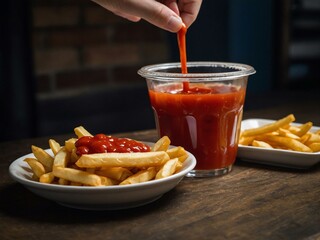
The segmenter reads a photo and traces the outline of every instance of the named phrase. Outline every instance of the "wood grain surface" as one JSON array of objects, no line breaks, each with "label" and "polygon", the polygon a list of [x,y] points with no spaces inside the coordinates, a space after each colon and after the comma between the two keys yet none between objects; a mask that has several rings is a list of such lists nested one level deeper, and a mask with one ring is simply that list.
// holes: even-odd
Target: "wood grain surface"
[{"label": "wood grain surface", "polygon": [[[320,239],[320,168],[319,164],[307,170],[294,170],[242,162],[238,160],[231,173],[222,177],[198,179],[190,178],[184,178],[176,188],[165,194],[158,200],[150,204],[140,207],[126,210],[110,211],[85,211],[63,207],[56,203],[34,195],[20,184],[13,181],[8,174],[9,164],[17,158],[30,152],[30,144],[46,147],[48,138],[40,138],[0,143],[0,240],[19,239],[84,239],[88,240],[129,239]],[[293,111],[286,112],[282,105],[273,107],[245,112],[244,118],[284,115]],[[119,134],[118,136],[131,137],[140,140],[153,141],[157,139],[157,134],[155,130]],[[320,113],[313,111],[308,114],[305,110],[296,108],[297,116],[303,120],[309,120],[318,119]],[[52,136],[60,142],[70,136]]]}]

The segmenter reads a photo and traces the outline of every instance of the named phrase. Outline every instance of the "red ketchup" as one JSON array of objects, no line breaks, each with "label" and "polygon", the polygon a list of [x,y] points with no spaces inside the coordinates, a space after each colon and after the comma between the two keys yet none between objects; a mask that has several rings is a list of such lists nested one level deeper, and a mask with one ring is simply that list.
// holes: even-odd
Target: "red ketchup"
[{"label": "red ketchup", "polygon": [[172,144],[178,146],[182,146],[195,155],[197,162],[196,170],[204,170],[217,169],[227,167],[235,161],[237,150],[238,135],[237,122],[241,121],[243,105],[245,97],[245,89],[230,85],[216,84],[211,86],[190,87],[186,90],[176,89],[178,85],[172,85],[172,90],[167,85],[165,91],[158,91],[150,90],[149,93],[152,106],[156,113],[156,120],[160,135],[161,136],[167,135],[171,140]]},{"label": "red ketchup", "polygon": [[104,135],[106,134],[98,134],[94,136],[85,136],[78,139],[75,144],[77,151],[76,150],[77,155],[90,154],[98,153],[115,152],[121,153],[134,152],[150,152],[150,147],[141,142],[136,141],[128,138],[120,138]]},{"label": "red ketchup", "polygon": [[[239,132],[236,126],[240,126],[239,121],[241,121],[244,101],[245,97],[245,89],[230,85],[217,84],[213,84],[205,86],[197,85],[191,87],[189,81],[184,81],[182,90],[177,85],[167,86],[162,90],[157,91],[149,90],[151,104],[156,113],[156,120],[160,136],[166,135],[170,138],[173,145],[182,146],[195,155],[197,162],[195,169],[200,170],[207,170],[224,168],[234,163],[236,157],[238,137],[237,134]],[[178,33],[177,37],[180,55],[181,69],[182,74],[188,74],[187,64],[186,41],[187,26],[183,26]]]}]

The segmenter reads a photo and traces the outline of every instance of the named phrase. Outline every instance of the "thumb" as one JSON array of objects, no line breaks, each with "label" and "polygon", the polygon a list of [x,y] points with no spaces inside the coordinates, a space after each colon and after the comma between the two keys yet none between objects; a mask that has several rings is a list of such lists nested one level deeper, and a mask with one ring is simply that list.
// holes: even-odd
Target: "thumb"
[{"label": "thumb", "polygon": [[[165,5],[153,0],[146,0],[144,1],[140,0],[138,1],[127,1],[128,10],[130,8],[130,14],[141,17],[141,18],[158,27],[171,32],[177,32],[182,28],[183,24],[182,20],[178,14]],[[131,2],[130,7],[128,6],[129,2]]]}]

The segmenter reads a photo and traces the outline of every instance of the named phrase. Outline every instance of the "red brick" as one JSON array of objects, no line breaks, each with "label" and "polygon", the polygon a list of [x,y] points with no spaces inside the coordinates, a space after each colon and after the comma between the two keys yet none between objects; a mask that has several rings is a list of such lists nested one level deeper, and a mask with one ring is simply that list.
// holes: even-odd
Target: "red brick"
[{"label": "red brick", "polygon": [[140,50],[141,58],[142,58],[144,63],[149,64],[159,63],[168,61],[169,59],[169,52],[168,47],[165,43],[147,43],[142,46]]},{"label": "red brick", "polygon": [[135,65],[137,66],[132,66],[128,67],[124,66],[115,67],[112,72],[113,72],[113,82],[116,83],[123,83],[142,82],[140,83],[144,82],[144,79],[139,75],[137,73],[141,66],[139,65]]},{"label": "red brick", "polygon": [[136,23],[132,23],[130,22],[122,24],[118,24],[114,29],[114,33],[113,40],[116,42],[124,42],[133,41],[137,42],[137,41],[141,42],[150,41],[160,42],[165,41],[164,31],[146,22],[141,21],[141,22]]},{"label": "red brick", "polygon": [[108,83],[107,73],[105,69],[101,69],[99,70],[92,70],[72,71],[60,73],[56,75],[56,87],[58,90],[65,89],[76,89],[86,87],[90,87],[97,86]]},{"label": "red brick", "polygon": [[140,59],[139,54],[139,47],[135,44],[107,44],[109,45],[104,45],[88,47],[84,49],[83,54],[83,61],[85,66],[103,66],[112,65],[131,65],[139,63]]},{"label": "red brick", "polygon": [[95,5],[87,7],[84,10],[84,20],[85,24],[90,25],[98,25],[115,24],[129,21],[125,19],[116,15],[100,6],[96,4]]},{"label": "red brick", "polygon": [[84,28],[77,27],[79,28],[74,28],[52,31],[47,33],[47,43],[49,47],[55,47],[78,46],[83,46],[96,44],[100,44],[108,42],[110,33],[109,29],[106,27],[91,27],[93,28],[83,27]]},{"label": "red brick", "polygon": [[37,28],[38,27],[42,27],[65,26],[73,26],[77,25],[80,21],[80,10],[78,6],[48,6],[50,7],[44,6],[34,6],[33,9],[33,26]]},{"label": "red brick", "polygon": [[79,55],[76,49],[68,48],[64,48],[66,49],[49,49],[47,50],[35,49],[34,52],[35,70],[37,74],[54,72],[67,69],[73,69],[78,67],[79,65],[79,60],[78,62]]}]

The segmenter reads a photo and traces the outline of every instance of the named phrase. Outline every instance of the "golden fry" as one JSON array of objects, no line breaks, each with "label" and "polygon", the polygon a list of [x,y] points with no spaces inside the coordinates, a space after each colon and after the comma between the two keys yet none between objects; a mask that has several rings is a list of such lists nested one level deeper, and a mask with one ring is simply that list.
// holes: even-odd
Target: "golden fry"
[{"label": "golden fry", "polygon": [[153,179],[155,177],[156,173],[156,171],[154,167],[150,167],[150,168],[143,170],[142,170],[131,176],[127,178],[127,179],[120,183],[120,185],[134,184],[137,183],[146,182]]},{"label": "golden fry", "polygon": [[307,122],[298,126],[299,125],[293,125],[291,124],[295,117],[291,114],[273,123],[265,125],[258,128],[248,129],[241,132],[240,137],[239,144],[250,146],[265,147],[269,147],[288,150],[304,152],[319,152],[318,145],[320,142],[320,135],[316,132],[313,133],[310,131],[313,125],[313,122]]},{"label": "golden fry", "polygon": [[312,122],[308,122],[304,124],[300,126],[299,125],[299,129],[297,133],[295,134],[300,137],[307,133],[311,128],[313,126]]},{"label": "golden fry", "polygon": [[92,136],[92,134],[87,131],[83,126],[79,126],[80,127],[76,127],[74,130],[74,131],[78,138],[80,138],[84,136]]},{"label": "golden fry", "polygon": [[162,151],[156,152],[147,152],[125,153],[112,153],[90,154],[82,155],[76,163],[76,165],[83,168],[104,167],[144,167],[159,166],[163,164],[169,160],[169,156],[166,152]]},{"label": "golden fry", "polygon": [[101,186],[102,184],[101,177],[95,174],[93,174],[83,171],[70,168],[55,167],[53,172],[54,176],[68,180],[72,182],[77,182],[85,185],[94,186]]},{"label": "golden fry", "polygon": [[312,150],[308,147],[302,143],[297,140],[289,138],[278,136],[274,136],[268,135],[270,136],[266,136],[266,138],[267,140],[285,147],[291,150],[305,152],[312,152]]},{"label": "golden fry", "polygon": [[53,139],[49,139],[49,146],[53,153],[53,157],[43,149],[36,146],[32,146],[32,152],[36,158],[26,158],[25,160],[28,164],[33,172],[33,179],[42,183],[75,186],[96,186],[123,185],[144,182],[152,180],[167,177],[174,174],[182,168],[184,162],[188,157],[187,151],[182,147],[174,147],[169,149],[171,140],[166,136],[159,139],[153,147],[151,152],[117,153],[85,154],[81,156],[77,156],[75,144],[78,139],[83,136],[93,136],[84,127],[80,126],[73,129],[78,138],[71,138],[66,140],[63,147],[58,142]]},{"label": "golden fry", "polygon": [[272,148],[270,149],[274,148],[268,143],[264,141],[253,140],[252,142],[252,146],[264,148]]},{"label": "golden fry", "polygon": [[74,149],[76,148],[72,149],[70,158],[70,162],[75,163],[79,158],[79,157],[76,153],[76,149]]},{"label": "golden fry", "polygon": [[288,130],[283,128],[279,128],[277,132],[279,133],[279,136],[281,136],[290,138],[298,140],[300,139],[300,137],[294,134]]},{"label": "golden fry", "polygon": [[241,136],[239,140],[239,144],[246,146],[251,145],[253,140],[256,138],[254,137],[245,137]]},{"label": "golden fry", "polygon": [[48,172],[52,171],[53,157],[44,150],[42,148],[32,145],[32,147],[31,148],[33,153],[39,162],[43,164],[46,170],[46,172]]},{"label": "golden fry", "polygon": [[166,151],[168,154],[170,158],[170,159],[177,158],[178,158],[181,163],[183,163],[188,157],[188,155],[186,151],[183,147],[179,146],[177,147],[176,147],[169,149]]},{"label": "golden fry", "polygon": [[179,159],[178,158],[174,158],[165,163],[162,167],[158,172],[156,175],[155,179],[159,179],[167,177],[173,175],[176,170],[177,164],[179,161]]},{"label": "golden fry", "polygon": [[78,140],[75,138],[71,138],[65,141],[65,147],[68,152],[72,152],[73,149],[75,149],[75,142]]},{"label": "golden fry", "polygon": [[275,131],[281,127],[286,125],[294,121],[295,119],[294,115],[292,114],[291,114],[287,116],[286,117],[279,120],[270,124],[267,124],[263,126],[257,128],[247,129],[242,132],[242,136],[248,137],[251,136],[259,135]]},{"label": "golden fry", "polygon": [[70,157],[70,153],[66,151],[65,147],[61,148],[59,152],[56,155],[54,159],[53,166],[53,170],[57,167],[66,167],[69,161]]},{"label": "golden fry", "polygon": [[134,174],[128,169],[123,167],[110,167],[108,168],[104,168],[96,171],[96,174],[102,176],[103,176],[114,179],[121,182],[122,181],[123,181],[130,176]]},{"label": "golden fry", "polygon": [[319,152],[320,150],[320,142],[316,142],[312,143],[309,145],[307,146],[314,152]]},{"label": "golden fry", "polygon": [[169,138],[170,137],[164,136],[161,138],[156,142],[152,148],[152,151],[167,151],[169,147],[171,142]]},{"label": "golden fry", "polygon": [[304,144],[308,141],[311,136],[311,134],[309,133],[307,133],[300,138],[300,142],[302,142]]},{"label": "golden fry", "polygon": [[28,164],[31,168],[33,172],[36,176],[39,179],[44,173],[45,175],[45,169],[43,165],[38,161],[36,160],[38,159],[32,158],[26,158],[24,161],[28,163]]},{"label": "golden fry", "polygon": [[59,151],[61,147],[60,144],[53,139],[49,139],[49,144],[50,148],[52,151],[54,155],[56,155],[58,151]]},{"label": "golden fry", "polygon": [[51,183],[53,182],[55,177],[53,173],[51,172],[47,173],[46,173],[42,175],[41,176],[39,180],[41,183]]},{"label": "golden fry", "polygon": [[59,178],[58,182],[60,186],[61,185],[69,185],[70,183],[71,182],[63,178]]},{"label": "golden fry", "polygon": [[309,133],[310,136],[307,141],[306,144],[317,143],[315,142],[320,142],[320,135],[312,133]]}]

